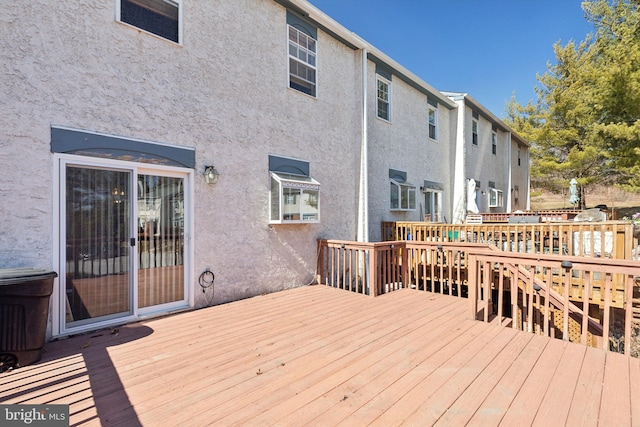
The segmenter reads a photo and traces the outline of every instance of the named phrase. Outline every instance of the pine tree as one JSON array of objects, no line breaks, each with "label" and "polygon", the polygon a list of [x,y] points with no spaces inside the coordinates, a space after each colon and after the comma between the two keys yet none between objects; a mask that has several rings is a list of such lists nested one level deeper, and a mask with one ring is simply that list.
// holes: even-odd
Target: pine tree
[{"label": "pine tree", "polygon": [[618,185],[640,192],[640,0],[595,0],[582,3],[586,19],[594,25],[594,31],[579,43],[571,41],[564,46],[557,43],[553,46],[556,59],[555,63],[547,65],[547,72],[537,76],[537,102],[521,106],[513,96],[505,108],[506,121],[512,128],[532,143],[532,184],[555,191],[568,187],[571,178],[577,178],[582,208],[586,205],[586,189],[593,183]]}]

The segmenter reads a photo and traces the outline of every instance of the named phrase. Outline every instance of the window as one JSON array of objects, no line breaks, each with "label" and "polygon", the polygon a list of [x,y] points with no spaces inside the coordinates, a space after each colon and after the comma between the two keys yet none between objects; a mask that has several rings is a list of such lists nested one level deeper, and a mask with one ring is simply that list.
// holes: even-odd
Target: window
[{"label": "window", "polygon": [[500,190],[493,188],[489,188],[489,207],[502,207],[503,205],[503,192]]},{"label": "window", "polygon": [[390,169],[389,168],[390,190],[390,210],[402,210],[407,211],[416,209],[416,187],[413,185],[406,182],[406,172]]},{"label": "window", "polygon": [[435,140],[437,139],[437,110],[433,107],[429,106],[428,113],[428,126],[429,138]]},{"label": "window", "polygon": [[497,134],[494,130],[494,132],[492,132],[492,154],[495,155],[497,154]]},{"label": "window", "polygon": [[270,217],[270,223],[308,223],[319,222],[319,195],[320,185],[317,181],[310,177],[277,172],[271,172]]},{"label": "window", "polygon": [[472,120],[472,144],[474,145],[478,145],[478,124],[477,120],[473,119]]},{"label": "window", "polygon": [[390,121],[390,82],[382,77],[377,75],[377,116],[385,120]]},{"label": "window", "polygon": [[514,193],[514,203],[517,207],[519,204],[519,186],[517,185],[515,185],[513,195]]},{"label": "window", "polygon": [[391,210],[416,210],[416,187],[410,184],[396,181],[392,179],[390,181],[390,199],[391,201],[390,206]]},{"label": "window", "polygon": [[289,42],[288,46],[290,86],[291,88],[312,96],[316,97],[316,40],[293,26],[289,25],[288,28],[289,36],[288,34]]},{"label": "window", "polygon": [[442,207],[442,198],[443,192],[441,191],[430,189],[424,189],[425,203],[425,221],[439,222],[443,222]]},{"label": "window", "polygon": [[522,148],[518,147],[517,152],[517,162],[518,166],[521,166],[521,149]]},{"label": "window", "polygon": [[121,0],[116,3],[117,11],[116,10],[117,19],[121,22],[126,23],[171,41],[178,43],[180,42],[180,0]]}]

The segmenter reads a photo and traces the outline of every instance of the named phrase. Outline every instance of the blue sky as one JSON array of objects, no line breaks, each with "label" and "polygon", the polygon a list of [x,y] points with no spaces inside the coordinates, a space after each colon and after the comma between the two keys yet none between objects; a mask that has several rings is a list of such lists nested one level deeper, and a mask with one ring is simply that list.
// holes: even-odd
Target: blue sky
[{"label": "blue sky", "polygon": [[363,38],[438,90],[468,93],[500,118],[504,117],[504,105],[514,92],[520,104],[535,99],[536,74],[543,74],[547,69],[547,62],[556,61],[552,45],[558,40],[565,46],[570,40],[581,41],[594,29],[585,19],[581,6],[582,0],[309,0],[312,4],[351,31]]}]

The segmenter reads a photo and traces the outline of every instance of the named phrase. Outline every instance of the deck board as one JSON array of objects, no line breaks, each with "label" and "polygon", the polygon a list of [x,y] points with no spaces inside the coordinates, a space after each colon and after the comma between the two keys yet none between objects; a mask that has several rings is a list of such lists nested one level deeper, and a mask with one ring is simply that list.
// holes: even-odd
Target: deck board
[{"label": "deck board", "polygon": [[556,374],[557,367],[568,342],[554,339],[550,341],[530,372],[525,383],[521,387],[510,406],[502,421],[503,425],[532,425],[533,421],[542,402],[544,396],[548,389],[550,383]]},{"label": "deck board", "polygon": [[[399,370],[404,372],[406,367],[414,365],[415,358],[427,354],[426,347],[445,338],[443,331],[456,327],[456,319],[439,312],[431,312],[429,316],[438,316],[430,319],[424,316],[427,322],[412,322],[413,332],[403,337],[402,342],[398,340],[381,352],[376,349],[375,353],[369,353],[352,362],[350,366],[346,366],[334,377],[323,378],[310,389],[305,389],[292,401],[280,402],[274,409],[287,413],[281,420],[284,424],[311,422],[320,418],[326,423],[336,422],[346,417],[370,398],[376,395],[380,389],[384,390],[386,384],[392,383]],[[255,421],[267,420],[270,415],[268,411],[260,415]],[[377,341],[376,346],[382,343]]]},{"label": "deck board", "polygon": [[492,361],[469,385],[464,391],[457,396],[456,401],[450,406],[445,414],[436,421],[435,425],[446,426],[450,426],[454,423],[467,423],[474,416],[475,412],[482,404],[487,397],[494,389],[498,383],[524,350],[532,337],[530,334],[516,333],[514,337]]},{"label": "deck board", "polygon": [[581,370],[573,397],[571,407],[566,421],[567,425],[592,426],[597,426],[600,407],[600,403],[602,399],[602,388],[605,366],[606,352],[597,349],[587,347],[583,361],[583,369]]},{"label": "deck board", "polygon": [[0,375],[0,403],[70,403],[71,425],[180,425],[187,426],[220,425],[485,425],[559,425],[624,425],[640,425],[640,363],[627,357],[469,319],[466,299],[409,290],[402,290],[374,298],[322,286],[308,286],[77,336],[47,344],[41,362]]},{"label": "deck board", "polygon": [[532,424],[542,426],[548,426],[557,423],[565,424],[567,419],[582,366],[585,352],[588,347],[579,345],[566,345],[557,366],[556,370],[542,399],[540,407]]},{"label": "deck board", "polygon": [[404,423],[407,425],[415,425],[424,423],[428,425],[432,425],[448,411],[448,409],[460,395],[500,353],[510,342],[516,334],[512,329],[501,328],[495,327],[500,331],[492,340],[482,347],[481,351],[476,352],[474,356],[456,368],[455,373],[447,379],[445,383],[430,396],[421,403],[420,407],[407,418]]},{"label": "deck board", "polygon": [[608,354],[606,362],[600,413],[599,416],[599,424],[602,425],[606,424],[619,426],[626,425],[631,425],[631,410],[630,393],[620,394],[619,390],[629,389],[629,358],[616,354]]},{"label": "deck board", "polygon": [[[631,420],[637,420],[640,416],[640,388],[630,387],[631,391],[629,398],[631,403]],[[629,359],[629,384],[636,384],[640,383],[640,360],[636,359]]]}]

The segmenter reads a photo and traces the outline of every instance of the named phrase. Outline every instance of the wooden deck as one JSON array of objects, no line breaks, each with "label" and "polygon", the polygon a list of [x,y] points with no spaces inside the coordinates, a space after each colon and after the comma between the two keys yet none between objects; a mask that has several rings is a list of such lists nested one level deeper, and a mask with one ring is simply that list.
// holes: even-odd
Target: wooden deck
[{"label": "wooden deck", "polygon": [[171,426],[234,425],[408,425],[485,425],[608,425],[623,426],[640,425],[640,360],[469,319],[468,300],[405,289],[375,298],[322,286],[308,286],[191,312],[169,316],[47,344],[42,360],[36,364],[0,374],[0,403],[70,403],[71,425]]}]

